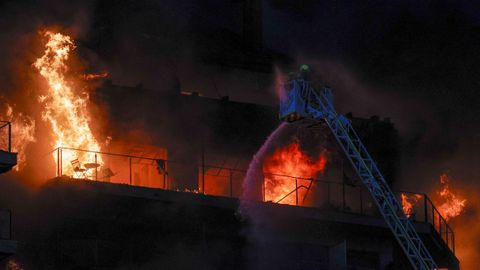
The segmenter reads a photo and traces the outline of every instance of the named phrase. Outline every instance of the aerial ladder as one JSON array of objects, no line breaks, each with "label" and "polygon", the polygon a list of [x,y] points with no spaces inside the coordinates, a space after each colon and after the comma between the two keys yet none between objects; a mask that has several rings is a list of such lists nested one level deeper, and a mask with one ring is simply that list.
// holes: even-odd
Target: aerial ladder
[{"label": "aerial ladder", "polygon": [[413,226],[403,211],[401,206],[394,195],[377,166],[365,147],[348,119],[341,114],[337,113],[333,105],[333,95],[330,88],[324,87],[321,92],[314,89],[308,79],[300,76],[290,80],[284,84],[285,96],[281,99],[279,116],[281,120],[292,122],[303,119],[308,119],[316,121],[323,121],[327,124],[361,180],[370,193],[381,214],[411,263],[414,269],[421,270],[429,270],[438,268],[435,262]]}]

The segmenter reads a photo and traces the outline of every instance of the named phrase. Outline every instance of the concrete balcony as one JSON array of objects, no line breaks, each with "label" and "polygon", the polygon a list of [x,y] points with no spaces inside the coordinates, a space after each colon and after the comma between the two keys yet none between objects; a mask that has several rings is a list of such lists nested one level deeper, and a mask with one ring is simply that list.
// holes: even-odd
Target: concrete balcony
[{"label": "concrete balcony", "polygon": [[0,173],[4,173],[10,171],[17,163],[17,153],[12,152],[11,141],[11,123],[7,121],[0,121],[0,141],[3,145],[0,145]]},{"label": "concrete balcony", "polygon": [[0,150],[0,173],[4,173],[10,171],[17,163],[17,153],[10,152],[6,151]]}]

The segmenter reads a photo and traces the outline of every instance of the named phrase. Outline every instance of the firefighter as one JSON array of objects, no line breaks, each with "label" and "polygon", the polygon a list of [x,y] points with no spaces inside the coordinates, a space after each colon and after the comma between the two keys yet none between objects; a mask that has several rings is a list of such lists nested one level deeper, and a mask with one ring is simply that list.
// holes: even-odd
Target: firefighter
[{"label": "firefighter", "polygon": [[299,69],[298,73],[297,74],[297,79],[302,79],[306,81],[310,81],[311,79],[311,71],[310,66],[306,64],[302,64]]}]

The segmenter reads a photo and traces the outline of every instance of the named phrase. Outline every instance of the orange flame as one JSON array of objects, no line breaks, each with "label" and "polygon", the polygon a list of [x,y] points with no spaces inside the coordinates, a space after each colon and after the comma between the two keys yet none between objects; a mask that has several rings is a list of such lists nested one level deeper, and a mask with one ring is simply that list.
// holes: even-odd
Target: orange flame
[{"label": "orange flame", "polygon": [[[54,147],[68,147],[84,149],[95,151],[101,150],[99,144],[95,138],[89,125],[89,116],[87,108],[87,103],[88,97],[83,93],[79,93],[73,82],[67,78],[66,74],[68,70],[67,61],[75,47],[73,40],[69,36],[59,33],[55,33],[48,31],[43,34],[48,40],[45,46],[44,55],[36,60],[34,65],[38,70],[43,78],[45,78],[49,86],[47,95],[39,97],[39,101],[44,105],[42,116],[44,120],[50,123],[55,139]],[[73,166],[69,166],[71,161],[77,159],[82,163],[93,162],[93,154],[78,154],[78,156],[69,152],[64,152],[62,160],[64,160],[62,168],[64,173],[74,176],[73,170]],[[102,164],[101,158],[96,162]]]},{"label": "orange flame", "polygon": [[440,182],[442,186],[442,190],[438,192],[441,201],[443,201],[437,208],[440,213],[447,221],[452,218],[459,216],[463,212],[466,205],[467,200],[458,196],[459,195],[451,190],[449,184],[451,180],[447,174],[442,174],[440,177]]},{"label": "orange flame", "polygon": [[412,217],[413,214],[414,216],[413,208],[418,202],[422,197],[420,194],[414,194],[408,195],[404,193],[401,194],[402,207],[403,211],[408,218]]},{"label": "orange flame", "polygon": [[[12,136],[11,134],[12,151],[17,153],[17,165],[12,169],[15,171],[20,171],[25,167],[26,163],[26,149],[29,144],[36,141],[34,136],[35,130],[35,120],[26,115],[22,113],[14,112],[13,106],[6,104],[5,115],[1,120],[11,121]],[[8,144],[8,135],[2,133],[1,139],[1,144],[3,148],[6,148]],[[4,131],[7,131],[6,127]]]},{"label": "orange flame", "polygon": [[[313,178],[325,169],[327,158],[325,151],[321,152],[317,160],[313,160],[306,154],[302,152],[298,141],[295,141],[288,146],[276,150],[271,156],[266,159],[264,164],[265,184],[265,200],[286,204],[295,205],[297,201],[300,205],[306,194],[306,188],[298,189],[298,199],[295,191],[299,186],[308,186],[310,183],[309,178]],[[297,184],[294,178],[285,176],[299,177],[304,179],[297,179]]]}]

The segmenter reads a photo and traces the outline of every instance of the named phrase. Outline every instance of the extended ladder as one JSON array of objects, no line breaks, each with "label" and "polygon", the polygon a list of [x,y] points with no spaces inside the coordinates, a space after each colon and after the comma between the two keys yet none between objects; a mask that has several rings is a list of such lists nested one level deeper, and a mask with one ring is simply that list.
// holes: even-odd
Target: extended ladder
[{"label": "extended ladder", "polygon": [[414,228],[412,224],[404,213],[401,206],[397,200],[367,150],[354,130],[349,120],[342,115],[337,113],[333,106],[332,100],[333,96],[330,89],[326,88],[320,93],[313,88],[308,81],[301,79],[297,79],[291,81],[286,84],[287,96],[286,100],[282,101],[280,105],[280,118],[289,121],[294,121],[303,118],[308,118],[318,120],[322,119],[326,122],[360,178],[371,194],[375,203],[392,232],[414,268],[420,270],[429,270],[438,268],[436,264]]}]

